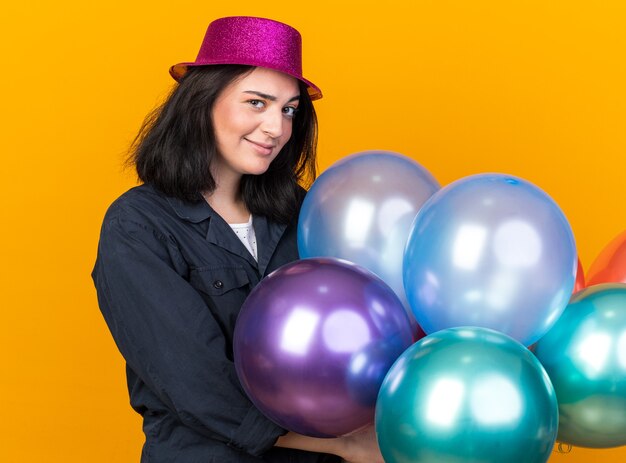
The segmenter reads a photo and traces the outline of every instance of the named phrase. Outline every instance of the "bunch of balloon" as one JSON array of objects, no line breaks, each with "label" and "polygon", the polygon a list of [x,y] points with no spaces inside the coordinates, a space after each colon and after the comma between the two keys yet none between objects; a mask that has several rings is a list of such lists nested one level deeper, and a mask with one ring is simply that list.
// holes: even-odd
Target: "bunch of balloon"
[{"label": "bunch of balloon", "polygon": [[580,447],[605,448],[626,445],[626,284],[615,283],[594,285],[576,294],[554,326],[535,345],[536,356],[545,368],[555,389],[558,402],[560,420],[558,434],[559,441]]},{"label": "bunch of balloon", "polygon": [[577,267],[577,255],[572,231],[566,218],[558,206],[548,195],[528,181],[503,174],[481,174],[460,179],[437,192],[423,205],[412,226],[404,255],[404,284],[409,304],[418,322],[427,333],[458,326],[481,326],[503,332],[527,346],[538,340],[558,319],[572,295]]},{"label": "bunch of balloon", "polygon": [[528,349],[508,336],[490,329],[475,327],[460,327],[443,330],[425,337],[405,351],[391,368],[381,387],[376,410],[376,429],[382,454],[387,463],[492,462],[547,462],[556,439],[558,422],[557,403],[554,390],[542,366]]},{"label": "bunch of balloon", "polygon": [[264,414],[282,427],[301,434],[318,437],[341,436],[373,424],[376,399],[381,384],[388,370],[397,358],[412,342],[412,333],[407,314],[395,293],[374,274],[352,263],[331,258],[310,258],[284,265],[262,280],[248,296],[239,314],[234,335],[234,362],[241,384],[252,401]]},{"label": "bunch of balloon", "polygon": [[[308,191],[301,209],[298,225],[298,247],[301,258],[328,256],[348,260],[366,268],[380,277],[394,290],[405,306],[408,314],[412,318],[406,299],[402,277],[402,265],[405,246],[413,219],[425,201],[441,187],[429,172],[413,160],[400,154],[386,151],[368,151],[351,155],[337,162],[324,171]],[[416,340],[424,334],[412,319]]]},{"label": "bunch of balloon", "polygon": [[590,267],[587,277],[587,286],[603,283],[626,283],[626,229],[611,241],[598,255]]}]

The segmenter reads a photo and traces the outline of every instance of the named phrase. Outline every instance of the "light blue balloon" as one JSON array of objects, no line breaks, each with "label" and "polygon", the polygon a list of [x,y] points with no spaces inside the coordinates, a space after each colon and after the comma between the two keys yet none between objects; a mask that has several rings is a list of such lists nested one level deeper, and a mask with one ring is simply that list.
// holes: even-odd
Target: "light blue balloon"
[{"label": "light blue balloon", "polygon": [[408,300],[417,321],[427,334],[455,326],[481,326],[504,332],[526,345],[531,345],[552,327],[567,305],[574,285],[577,265],[577,256],[573,234],[567,219],[554,201],[540,189],[525,180],[502,174],[481,174],[461,179],[441,189],[425,203],[416,218],[409,235],[404,260],[404,283]]},{"label": "light blue balloon", "polygon": [[560,419],[558,440],[577,446],[596,448],[606,448],[626,445],[626,285],[616,283],[592,286],[576,294],[557,322],[544,337],[539,340],[535,347],[536,356],[544,366],[555,388],[559,406]]},{"label": "light blue balloon", "polygon": [[301,258],[318,257],[333,257],[348,260],[366,268],[377,275],[391,287],[408,309],[402,278],[402,265],[404,249],[412,222],[423,203],[439,189],[439,185],[430,173],[412,159],[397,153],[382,151],[367,151],[346,157],[332,165],[318,177],[307,194],[301,209],[298,226],[298,247]]},{"label": "light blue balloon", "polygon": [[394,364],[383,381],[377,401],[375,422],[378,442],[386,463],[494,462],[546,462],[549,458],[556,438],[558,423],[558,409],[554,390],[542,366],[528,349],[508,336],[490,329],[474,327],[460,327],[445,330],[429,335],[407,349]]}]

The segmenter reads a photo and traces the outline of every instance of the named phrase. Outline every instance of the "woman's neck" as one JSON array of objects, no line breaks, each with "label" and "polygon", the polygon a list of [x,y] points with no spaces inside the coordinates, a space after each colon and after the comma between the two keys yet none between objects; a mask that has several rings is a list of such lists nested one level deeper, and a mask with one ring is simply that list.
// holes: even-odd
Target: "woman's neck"
[{"label": "woman's neck", "polygon": [[236,223],[244,223],[249,221],[250,214],[240,194],[240,177],[236,179],[228,179],[231,181],[224,181],[224,178],[215,178],[217,187],[210,193],[204,193],[203,196],[209,205],[229,224]]}]

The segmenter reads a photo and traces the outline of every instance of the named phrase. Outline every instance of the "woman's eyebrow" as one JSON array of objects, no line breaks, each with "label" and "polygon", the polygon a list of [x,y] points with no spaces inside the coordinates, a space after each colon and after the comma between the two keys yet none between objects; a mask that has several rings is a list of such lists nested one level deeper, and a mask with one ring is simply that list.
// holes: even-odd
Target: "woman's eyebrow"
[{"label": "woman's eyebrow", "polygon": [[[247,91],[243,91],[243,93],[252,94],[271,101],[276,101],[277,97],[275,96],[256,91],[252,90],[245,90]],[[288,102],[296,101],[299,100],[300,96],[296,95],[288,100]]]}]

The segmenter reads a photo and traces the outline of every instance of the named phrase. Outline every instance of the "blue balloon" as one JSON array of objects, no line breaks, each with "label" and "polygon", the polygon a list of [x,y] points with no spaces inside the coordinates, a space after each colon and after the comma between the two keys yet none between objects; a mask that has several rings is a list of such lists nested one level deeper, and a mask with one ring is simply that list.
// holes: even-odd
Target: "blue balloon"
[{"label": "blue balloon", "polygon": [[555,325],[535,346],[535,354],[545,368],[554,386],[558,401],[560,417],[558,440],[577,446],[596,448],[606,448],[626,445],[626,285],[617,283],[592,286],[576,294]]},{"label": "blue balloon", "polygon": [[404,249],[412,222],[423,203],[439,189],[439,185],[430,173],[412,159],[396,153],[383,151],[368,151],[349,156],[332,165],[316,180],[307,194],[301,209],[298,226],[298,248],[301,257],[332,257],[351,261],[376,274],[394,290],[409,312],[402,280],[402,265]]},{"label": "blue balloon", "polygon": [[555,202],[541,190],[525,180],[501,174],[483,174],[463,178],[438,191],[423,205],[412,226],[404,256],[404,283],[409,303],[417,321],[427,334],[455,326],[482,326],[503,332],[529,346],[542,336],[555,323],[567,304],[574,285],[577,265],[577,256],[573,234],[567,220]]},{"label": "blue balloon", "polygon": [[382,384],[376,406],[376,430],[382,455],[387,463],[494,462],[544,462],[548,460],[556,438],[558,423],[558,410],[554,390],[542,366],[528,349],[508,336],[490,329],[474,327],[460,327],[440,331],[424,338],[407,349],[392,366]]}]

